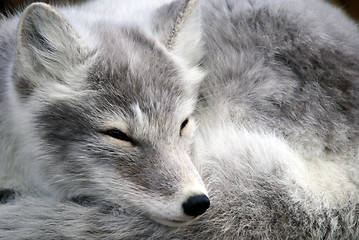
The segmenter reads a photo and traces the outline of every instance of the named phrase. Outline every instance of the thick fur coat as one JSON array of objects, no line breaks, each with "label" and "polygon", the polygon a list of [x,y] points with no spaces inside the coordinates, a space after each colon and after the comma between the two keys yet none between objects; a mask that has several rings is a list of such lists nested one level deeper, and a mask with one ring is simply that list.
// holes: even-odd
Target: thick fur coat
[{"label": "thick fur coat", "polygon": [[[83,5],[57,8],[35,3],[17,16],[0,22],[0,190],[0,239],[359,239],[359,28],[339,10],[322,1],[296,0],[217,0],[139,1],[134,4],[127,0],[113,1],[89,1]],[[183,213],[182,203],[194,194],[208,195],[211,205],[203,215],[193,218]]]}]

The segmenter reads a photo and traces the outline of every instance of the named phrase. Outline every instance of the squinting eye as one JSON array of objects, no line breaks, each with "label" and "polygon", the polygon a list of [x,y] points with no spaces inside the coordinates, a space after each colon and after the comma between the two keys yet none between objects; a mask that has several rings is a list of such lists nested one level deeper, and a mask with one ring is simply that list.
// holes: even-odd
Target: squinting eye
[{"label": "squinting eye", "polygon": [[188,125],[189,121],[189,120],[187,117],[182,123],[180,129],[180,136],[182,136],[182,132],[184,128]]},{"label": "squinting eye", "polygon": [[111,130],[102,131],[101,133],[103,134],[119,140],[129,142],[133,144],[135,144],[135,141],[127,135],[121,131],[116,129],[109,129]]}]

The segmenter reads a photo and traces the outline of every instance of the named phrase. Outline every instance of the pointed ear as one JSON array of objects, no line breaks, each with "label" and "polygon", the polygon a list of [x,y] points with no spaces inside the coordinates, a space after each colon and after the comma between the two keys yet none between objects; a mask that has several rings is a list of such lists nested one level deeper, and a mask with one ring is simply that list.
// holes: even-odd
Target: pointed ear
[{"label": "pointed ear", "polygon": [[[33,86],[42,85],[51,79],[55,81],[64,81],[65,72],[69,72],[78,65],[85,55],[84,48],[80,46],[80,42],[79,38],[65,19],[54,9],[48,5],[43,3],[34,3],[25,10],[22,17],[19,22],[17,40],[17,51],[15,65],[15,73],[19,82],[16,85],[28,88]],[[26,89],[28,92],[30,89]]]},{"label": "pointed ear", "polygon": [[[164,40],[166,47],[171,51],[185,60],[189,66],[193,66],[197,65],[202,56],[201,25],[200,5],[198,0],[177,0],[159,10],[157,14],[158,20],[156,21],[162,21],[162,31],[166,33],[159,33],[168,37]],[[170,26],[166,26],[169,22]]]}]

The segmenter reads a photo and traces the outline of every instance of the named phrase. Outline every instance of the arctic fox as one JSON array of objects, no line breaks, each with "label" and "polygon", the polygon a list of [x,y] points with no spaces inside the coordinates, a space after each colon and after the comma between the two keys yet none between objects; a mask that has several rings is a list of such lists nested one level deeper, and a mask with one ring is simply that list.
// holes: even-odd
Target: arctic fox
[{"label": "arctic fox", "polygon": [[[210,203],[202,180],[191,159],[191,147],[195,125],[193,115],[197,86],[203,75],[197,66],[195,56],[187,53],[191,48],[184,47],[182,40],[191,41],[182,34],[188,34],[186,25],[182,24],[171,40],[171,47],[160,39],[164,31],[159,24],[149,25],[152,12],[141,14],[142,18],[133,19],[133,11],[147,11],[148,3],[133,7],[130,3],[115,4],[111,9],[116,15],[98,6],[106,3],[100,0],[80,7],[55,9],[46,4],[36,3],[27,8],[22,15],[2,22],[1,27],[1,114],[0,187],[31,195],[48,196],[61,200],[94,199],[132,208],[163,224],[176,226],[187,223],[205,211]],[[189,34],[198,39],[200,33]],[[196,47],[194,41],[185,43]]]},{"label": "arctic fox", "polygon": [[322,1],[296,0],[187,0],[139,1],[131,5],[129,0],[113,1],[98,1],[70,7],[53,7],[43,4],[32,4],[20,15],[3,21],[0,26],[1,128],[0,196],[0,239],[323,239],[359,239],[359,28],[339,10]]}]

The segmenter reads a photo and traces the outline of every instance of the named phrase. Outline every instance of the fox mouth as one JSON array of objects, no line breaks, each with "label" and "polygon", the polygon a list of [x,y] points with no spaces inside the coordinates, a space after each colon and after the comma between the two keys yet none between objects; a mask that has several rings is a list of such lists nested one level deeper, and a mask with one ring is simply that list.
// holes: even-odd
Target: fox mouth
[{"label": "fox mouth", "polygon": [[184,226],[192,222],[195,218],[189,219],[188,220],[176,219],[163,218],[157,217],[151,217],[153,220],[161,224],[172,227],[179,227]]}]

